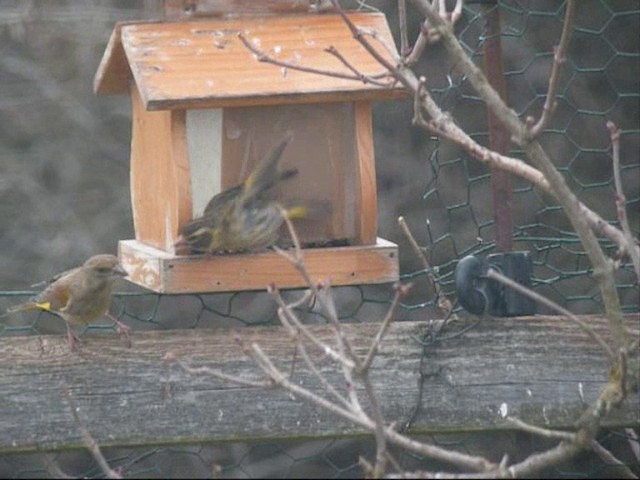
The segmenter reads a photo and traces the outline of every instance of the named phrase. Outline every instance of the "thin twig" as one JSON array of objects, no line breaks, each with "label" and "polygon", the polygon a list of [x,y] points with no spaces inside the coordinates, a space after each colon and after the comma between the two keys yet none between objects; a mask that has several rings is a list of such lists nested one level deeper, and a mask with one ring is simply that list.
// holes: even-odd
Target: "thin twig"
[{"label": "thin twig", "polygon": [[[288,259],[301,274],[308,286],[312,289],[334,332],[338,349],[338,353],[330,353],[343,369],[350,400],[355,408],[362,409],[353,389],[354,385],[352,377],[352,370],[361,370],[361,363],[359,358],[354,352],[352,347],[341,326],[328,283],[317,284],[313,283],[304,263],[298,235],[292,222],[288,217],[285,210],[281,207],[281,211],[294,245],[294,254],[290,255],[276,247],[276,251]],[[315,343],[320,341],[312,335],[307,335],[307,331],[291,311],[289,319],[298,324],[307,338]],[[327,352],[335,352],[325,343],[324,348]],[[269,291],[273,291],[275,286],[269,286]],[[280,306],[286,308],[282,300]]]},{"label": "thin twig", "polygon": [[[438,31],[430,28],[429,19],[425,19],[421,24],[419,33],[414,45],[410,52],[401,51],[404,59],[404,66],[411,66],[415,65],[422,55],[425,49],[431,44],[437,43],[441,37]],[[453,25],[461,18],[464,2],[463,0],[457,0],[454,9],[449,15],[446,9],[446,1],[436,2],[439,6],[439,13],[441,17]]]},{"label": "thin twig", "polygon": [[[336,335],[339,357],[335,358],[342,368],[349,399],[344,398],[326,379],[316,367],[308,356],[304,346],[298,339],[296,344],[307,366],[325,389],[338,400],[343,408],[359,416],[364,414],[354,386],[352,375],[355,367],[365,388],[373,415],[376,444],[376,460],[374,470],[374,476],[381,476],[386,472],[387,452],[386,441],[384,433],[384,421],[379,404],[368,375],[368,369],[378,348],[379,343],[392,319],[400,295],[404,290],[398,287],[395,300],[370,349],[363,365],[358,358],[340,326],[337,312],[330,289],[326,286],[321,289],[317,287],[317,298],[324,310]],[[270,287],[276,294],[276,301],[280,305],[279,315],[284,324],[293,323],[301,324],[293,312],[285,303],[275,288]],[[297,235],[291,221],[287,224],[297,250],[298,248]],[[297,251],[295,255],[291,256],[293,260],[300,261],[299,269],[306,271],[306,267],[301,260],[301,252]],[[264,368],[271,370],[270,366],[262,359]],[[331,350],[325,347],[324,351]],[[320,340],[311,340],[315,342]]]},{"label": "thin twig", "polygon": [[424,51],[430,43],[430,38],[429,33],[428,22],[425,20],[421,25],[419,33],[411,51],[405,54],[403,62],[405,66],[414,66],[418,61],[422,55]]},{"label": "thin twig", "polygon": [[355,369],[359,370],[362,368],[360,359],[354,351],[352,346],[345,333],[339,320],[339,317],[330,285],[326,283],[321,285],[318,291],[318,302],[323,308],[330,325],[332,325],[338,345],[342,353],[352,360]]},{"label": "thin twig", "polygon": [[[558,195],[540,170],[519,159],[500,154],[479,144],[454,122],[450,115],[440,109],[427,90],[423,88],[420,97],[422,103],[417,106],[424,109],[433,119],[429,121],[424,120],[421,115],[414,114],[414,124],[446,139],[450,140],[461,147],[472,157],[492,167],[501,169],[525,179],[534,185],[557,199]],[[601,217],[598,213],[590,209],[583,202],[578,202],[579,215],[586,220],[592,230],[607,237],[622,249],[627,243],[624,233]],[[422,79],[417,77],[410,69],[398,70],[398,75],[402,75],[403,79],[402,83],[415,95],[421,88]],[[636,245],[632,248],[640,255],[640,246]]]},{"label": "thin twig", "polygon": [[[480,161],[524,178],[558,199],[558,192],[554,190],[542,172],[520,160],[494,152],[478,144],[453,122],[451,118],[440,109],[427,94],[422,104],[434,120],[417,122],[416,125],[449,139],[461,146],[472,156]],[[351,22],[336,0],[330,0],[337,12],[342,15],[352,34],[373,57],[384,67],[406,88],[415,95],[419,88],[419,82],[413,71],[399,57],[392,56],[396,64],[389,61],[376,50],[365,38],[365,33]],[[617,245],[621,246],[627,244],[623,233],[581,202],[576,202],[578,213],[570,218],[580,217],[585,220],[593,231],[607,237]],[[306,71],[297,66],[271,58],[263,52],[251,45],[245,37],[239,37],[260,60],[294,69]],[[505,123],[505,115],[514,115],[506,120],[512,131],[521,127],[526,130],[515,113],[501,103],[501,120]],[[492,95],[489,87],[480,91],[493,101],[501,101],[496,95]],[[333,76],[330,72],[311,69],[311,73]],[[459,17],[456,12],[461,10],[462,1],[456,4],[453,17]],[[640,258],[640,245],[635,245],[633,249]],[[421,6],[423,0],[413,0],[417,6]],[[476,67],[473,78],[481,74]],[[468,63],[463,51],[460,56]],[[529,137],[521,132],[519,137]],[[347,77],[356,80],[352,75]],[[369,79],[376,77],[368,75]],[[445,27],[439,26],[440,31]]]},{"label": "thin twig", "polygon": [[353,369],[355,366],[353,362],[346,358],[333,348],[324,342],[323,342],[315,335],[293,314],[289,315],[291,312],[279,294],[277,288],[273,285],[269,287],[268,291],[274,298],[283,311],[287,313],[289,321],[298,328],[303,335],[308,339],[321,351],[335,361],[340,363],[346,361],[349,368]]},{"label": "thin twig", "polygon": [[[364,36],[362,30],[355,25],[340,6],[337,0],[330,0],[350,30],[354,38],[360,42],[360,43],[374,59],[380,63],[387,71],[393,72],[395,68],[394,64],[378,52]],[[392,57],[396,64],[401,60],[394,55]],[[390,51],[388,47],[386,51]]]},{"label": "thin twig", "polygon": [[[246,351],[256,363],[274,382],[293,394],[317,405],[345,419],[370,431],[374,431],[376,427],[372,419],[363,412],[354,413],[353,411],[345,409],[292,382],[276,368],[257,345],[253,344],[251,349]],[[388,427],[384,430],[387,440],[396,445],[409,451],[435,459],[451,463],[461,468],[484,472],[492,471],[497,466],[482,457],[470,455],[423,443],[405,436]]]},{"label": "thin twig", "polygon": [[452,13],[450,17],[450,22],[455,25],[462,15],[463,6],[464,2],[463,0],[456,0],[456,4]]},{"label": "thin twig", "polygon": [[408,226],[403,216],[398,217],[398,223],[410,244],[415,254],[421,262],[423,269],[427,270],[431,270],[430,265],[422,249],[418,244],[416,240]]},{"label": "thin twig", "polygon": [[593,447],[593,443],[598,432],[601,420],[610,410],[612,406],[616,405],[622,400],[621,396],[612,395],[612,389],[607,387],[615,386],[611,382],[601,391],[597,400],[588,408],[582,414],[576,423],[578,430],[575,434],[573,441],[562,440],[557,446],[540,453],[530,455],[522,461],[509,467],[507,471],[512,478],[529,477],[543,469],[570,459],[580,452]]},{"label": "thin twig", "polygon": [[566,431],[552,430],[529,424],[515,417],[507,417],[505,420],[520,430],[545,438],[571,441],[575,441],[575,433],[565,432]]},{"label": "thin twig", "polygon": [[[325,389],[339,401],[342,407],[358,416],[365,416],[356,391],[353,376],[354,372],[358,375],[365,389],[373,418],[376,447],[376,458],[373,476],[378,477],[386,474],[387,454],[386,438],[384,432],[384,420],[378,400],[369,377],[369,369],[386,331],[391,322],[400,298],[407,292],[409,286],[398,286],[394,298],[385,318],[363,362],[358,357],[340,325],[337,310],[329,286],[317,286],[309,285],[316,290],[317,299],[324,311],[335,334],[338,352],[338,356],[334,358],[342,369],[348,396],[348,400],[341,395],[326,379],[316,367],[308,356],[305,348],[296,334],[296,345],[301,353],[306,364]],[[287,258],[297,263],[296,267],[308,277],[299,246],[298,237],[294,227],[285,212],[281,212],[287,224],[296,252]],[[301,324],[294,312],[286,305],[275,286],[270,286],[270,290],[274,295],[279,306],[279,316],[285,325],[289,324]],[[271,372],[271,367],[265,358],[261,358],[263,368]],[[260,352],[254,349],[254,354],[260,357]],[[315,338],[310,340],[317,344],[319,339]],[[279,376],[271,377],[276,381]],[[323,351],[331,351],[328,347]]]},{"label": "thin twig", "polygon": [[84,445],[89,451],[99,466],[104,475],[108,478],[113,479],[121,479],[123,476],[111,468],[102,453],[99,445],[92,436],[78,414],[78,408],[74,400],[69,391],[68,386],[64,385],[62,391],[63,394],[69,405],[72,416],[81,434]]},{"label": "thin twig", "polygon": [[[268,290],[274,297],[279,306],[279,312],[285,320],[284,325],[288,322],[298,328],[303,335],[341,366],[349,396],[348,405],[342,401],[340,406],[295,384],[278,370],[255,343],[245,351],[273,382],[292,393],[318,405],[374,432],[379,440],[383,434],[385,440],[377,442],[378,448],[376,466],[383,469],[386,461],[386,440],[420,454],[446,461],[477,471],[490,470],[494,465],[480,457],[474,457],[425,444],[407,438],[390,428],[384,428],[384,420],[368,376],[368,369],[362,369],[363,363],[354,352],[350,342],[340,327],[337,313],[329,287],[313,284],[304,265],[302,252],[297,234],[292,223],[283,210],[282,214],[294,244],[294,253],[289,253],[277,248],[276,251],[289,260],[300,272],[311,290],[315,293],[337,336],[338,352],[310,333],[284,301],[279,294],[276,285],[270,285]],[[360,406],[352,377],[354,371],[358,373],[367,393],[369,402],[373,411],[374,419],[370,418]],[[370,366],[373,356],[370,352],[377,347],[374,340],[374,345],[365,358],[365,363]],[[387,319],[383,324],[391,322],[393,309],[389,308]],[[387,327],[383,326],[377,335],[382,338]],[[319,373],[318,378],[323,378]]]},{"label": "thin twig", "polygon": [[312,281],[304,263],[302,251],[297,233],[285,210],[281,207],[281,213],[289,231],[294,247],[294,253],[290,254],[275,246],[275,251],[289,261],[299,272],[317,300],[333,328],[338,347],[337,352],[327,344],[322,342],[303,325],[294,313],[285,303],[280,295],[276,286],[271,284],[268,288],[268,292],[272,294],[290,322],[296,325],[299,331],[322,351],[340,364],[343,369],[350,399],[354,407],[361,408],[353,390],[353,381],[350,373],[359,366],[359,358],[354,353],[341,327],[332,297],[328,295],[329,287],[325,284],[317,284]]},{"label": "thin twig", "polygon": [[406,0],[398,0],[398,15],[399,19],[400,39],[401,46],[400,51],[401,56],[405,57],[409,54],[408,37],[407,27],[406,4]]},{"label": "thin twig", "polygon": [[331,412],[336,414],[342,418],[346,419],[360,425],[368,423],[365,420],[366,416],[363,411],[356,413],[350,408],[342,407],[292,382],[278,370],[268,357],[264,354],[259,346],[255,342],[247,352],[255,362],[272,381],[293,394],[322,407]]},{"label": "thin twig", "polygon": [[412,124],[426,129],[431,128],[423,116],[422,111],[423,102],[430,97],[426,88],[427,80],[425,76],[420,76],[417,80],[417,84],[414,93],[414,100],[413,107],[414,105]]},{"label": "thin twig", "polygon": [[545,297],[522,285],[503,275],[490,267],[486,275],[489,278],[497,281],[550,308],[567,317],[577,325],[599,345],[600,345],[612,362],[616,361],[616,356],[611,348],[598,333],[594,331],[591,327],[571,312],[554,302]]},{"label": "thin twig", "polygon": [[289,308],[293,309],[300,308],[304,305],[311,305],[315,301],[315,297],[311,289],[304,290],[303,296],[302,294],[299,299],[288,303]]},{"label": "thin twig", "polygon": [[[369,36],[373,38],[387,53],[389,58],[394,60],[394,61],[399,63],[400,59],[394,45],[389,43],[383,39],[377,30],[370,28],[360,27],[356,27],[358,31],[358,34],[361,39],[365,36]],[[394,79],[395,77],[387,71],[386,73],[388,77]]]},{"label": "thin twig", "polygon": [[353,377],[353,372],[362,372],[362,363],[358,355],[356,354],[339,321],[334,299],[329,286],[325,286],[318,292],[318,300],[324,310],[332,326],[337,346],[341,356],[347,360],[354,366],[350,367],[348,363],[344,361],[340,363],[350,401],[353,409],[359,412],[363,410],[355,390],[355,383]]},{"label": "thin twig", "polygon": [[476,92],[508,130],[514,143],[520,146],[531,161],[544,175],[550,185],[555,197],[562,207],[573,228],[579,237],[594,270],[594,275],[598,283],[616,351],[627,343],[627,336],[618,292],[614,277],[614,264],[605,254],[592,227],[582,213],[581,202],[567,183],[565,177],[557,168],[551,158],[539,142],[530,138],[528,126],[521,121],[517,113],[509,107],[492,87],[483,73],[469,57],[456,37],[451,25],[441,19],[431,4],[425,0],[413,0],[419,10],[442,35],[442,42],[449,55],[464,74]]},{"label": "thin twig", "polygon": [[397,285],[395,289],[395,293],[390,306],[382,322],[375,338],[372,342],[368,352],[360,367],[360,372],[367,372],[369,369],[374,358],[378,351],[380,344],[394,317],[395,312],[401,298],[407,294],[412,285],[408,284],[406,285]]},{"label": "thin twig", "polygon": [[370,83],[378,86],[385,87],[391,86],[389,82],[384,82],[377,80],[380,78],[390,78],[387,72],[371,75],[366,75],[359,73],[355,75],[332,70],[328,70],[305,66],[289,61],[276,59],[255,46],[240,31],[237,35],[239,39],[247,49],[253,53],[258,61],[271,64],[289,69],[336,78],[340,78],[350,80],[360,81],[364,83]]},{"label": "thin twig", "polygon": [[303,261],[304,256],[299,238],[291,220],[284,207],[280,206],[280,213],[286,225],[292,241],[293,243],[293,253],[290,253],[276,246],[273,247],[274,251],[291,263],[298,271],[316,299],[318,295],[318,287],[312,280],[307,270]]},{"label": "thin twig", "polygon": [[409,242],[415,254],[418,258],[431,281],[434,290],[436,295],[436,304],[446,317],[451,313],[453,306],[448,298],[444,295],[440,286],[440,279],[436,272],[429,263],[422,249],[418,244],[403,216],[398,217],[398,223]]},{"label": "thin twig", "polygon": [[[276,302],[281,305],[278,309],[278,315],[282,323],[287,329],[294,340],[297,352],[299,351],[305,363],[310,370],[327,390],[345,407],[350,407],[349,401],[333,387],[315,365],[309,356],[306,347],[301,340],[300,336],[301,330],[294,327],[293,323],[301,324],[300,320],[283,300],[278,291],[277,293]],[[344,360],[336,356],[333,360],[339,362]],[[322,350],[324,354],[326,350]]]},{"label": "thin twig", "polygon": [[616,192],[616,204],[619,221],[627,244],[621,250],[629,255],[635,270],[636,276],[636,283],[640,283],[640,252],[635,248],[636,244],[628,222],[628,217],[626,213],[626,200],[622,183],[620,168],[620,131],[612,121],[608,121],[606,125],[610,133],[612,148],[612,154],[614,181]]},{"label": "thin twig", "polygon": [[183,361],[175,357],[174,353],[168,352],[164,355],[163,360],[164,364],[175,363],[184,371],[190,375],[197,376],[201,375],[213,377],[222,380],[249,387],[262,388],[269,388],[273,386],[269,383],[246,380],[234,375],[229,375],[218,370],[207,367],[192,367],[188,365]]},{"label": "thin twig", "polygon": [[301,355],[307,366],[320,382],[328,392],[332,394],[345,408],[349,408],[351,404],[350,404],[348,399],[343,396],[326,378],[320,371],[316,366],[309,356],[307,350],[302,345],[300,348]]},{"label": "thin twig", "polygon": [[294,245],[294,253],[290,254],[276,247],[275,251],[288,260],[298,270],[316,298],[333,328],[338,343],[338,351],[336,351],[327,344],[322,342],[303,325],[292,310],[284,302],[275,285],[270,285],[268,291],[275,297],[276,301],[286,314],[289,321],[294,324],[303,334],[307,338],[325,353],[342,366],[349,391],[349,396],[354,405],[359,405],[353,393],[353,382],[351,378],[351,371],[359,366],[359,359],[354,353],[342,330],[328,285],[324,284],[317,284],[312,281],[303,261],[303,255],[298,236],[292,221],[288,217],[285,210],[281,207],[281,213],[287,226],[290,236]]},{"label": "thin twig", "polygon": [[[353,72],[354,76],[365,84],[370,83],[383,87],[387,87],[389,86],[388,82],[380,82],[374,79],[381,78],[385,78],[381,75],[368,76],[363,74],[352,65],[334,46],[330,46],[324,50],[326,52],[334,56],[350,70]],[[387,73],[385,77],[390,77]]]},{"label": "thin twig", "polygon": [[369,403],[375,428],[374,433],[376,445],[376,458],[373,476],[375,478],[380,478],[385,475],[386,471],[387,457],[387,451],[385,431],[385,423],[381,408],[376,394],[367,371],[361,377]]},{"label": "thin twig", "polygon": [[567,442],[563,441],[554,447],[542,452],[532,454],[520,462],[507,468],[510,478],[532,477],[543,469],[569,460],[585,449],[582,446],[574,442]]},{"label": "thin twig", "polygon": [[[556,98],[561,70],[566,60],[566,53],[571,36],[573,24],[573,20],[575,8],[575,0],[568,0],[565,15],[562,33],[559,44],[554,49],[554,58],[546,97],[542,114],[537,123],[529,128],[529,135],[531,139],[536,138],[547,126],[557,106]],[[533,119],[526,119],[530,124]]]}]

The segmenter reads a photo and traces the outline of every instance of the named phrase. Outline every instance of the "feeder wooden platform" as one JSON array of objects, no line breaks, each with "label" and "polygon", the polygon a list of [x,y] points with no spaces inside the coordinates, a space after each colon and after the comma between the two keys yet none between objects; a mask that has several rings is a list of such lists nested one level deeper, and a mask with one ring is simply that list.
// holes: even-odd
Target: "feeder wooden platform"
[{"label": "feeder wooden platform", "polygon": [[[279,288],[299,288],[305,285],[301,275],[287,259],[273,251],[252,254],[177,256],[134,240],[125,240],[119,242],[119,256],[125,269],[129,274],[130,281],[160,293],[198,293],[246,290],[263,290],[272,283]],[[397,245],[379,237],[375,245],[348,247],[303,248],[304,263],[314,282],[329,281],[332,286],[384,283],[397,281],[399,276]]]}]

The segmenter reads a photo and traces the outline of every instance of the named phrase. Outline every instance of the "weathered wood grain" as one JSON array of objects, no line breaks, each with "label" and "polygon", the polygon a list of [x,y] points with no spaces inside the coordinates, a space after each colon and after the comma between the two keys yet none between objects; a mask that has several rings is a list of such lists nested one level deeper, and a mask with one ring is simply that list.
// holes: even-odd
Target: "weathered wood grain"
[{"label": "weathered wood grain", "polygon": [[[149,289],[162,293],[179,293],[263,290],[273,282],[281,288],[298,288],[306,286],[300,274],[289,261],[274,251],[228,255],[211,255],[176,256],[133,240],[120,240],[119,245],[119,256],[130,280]],[[313,282],[331,278],[331,285],[353,285],[394,282],[399,279],[398,246],[380,237],[375,245],[315,248],[303,249],[305,263]]]},{"label": "weathered wood grain", "polygon": [[[246,106],[389,99],[405,97],[406,93],[400,85],[384,87],[351,79],[280,68],[257,60],[237,37],[241,31],[251,43],[276,58],[302,66],[349,75],[353,72],[334,56],[325,51],[332,46],[345,57],[351,66],[363,75],[378,75],[383,71],[381,66],[355,39],[341,17],[336,14],[321,15],[283,15],[217,19],[195,22],[144,23],[121,26],[121,40],[131,71],[147,110],[240,107]],[[370,12],[351,12],[350,17],[359,27],[376,31],[387,47],[393,50],[395,45],[384,15]],[[122,66],[108,56],[103,58],[99,71],[102,78],[96,85],[107,84],[113,90],[111,76],[122,78]],[[378,42],[372,42],[380,54],[389,59],[391,55]],[[120,52],[114,48],[110,56]]]},{"label": "weathered wood grain", "polygon": [[[96,440],[103,446],[115,446],[210,441],[222,441],[355,435],[364,431],[280,390],[242,387],[208,377],[188,375],[175,365],[164,366],[162,358],[167,351],[195,366],[208,366],[246,379],[259,380],[263,376],[235,343],[238,337],[246,344],[256,341],[278,366],[288,370],[293,348],[282,327],[259,327],[242,329],[135,332],[130,350],[115,334],[97,332],[84,336],[81,354],[70,353],[64,336],[8,337],[0,339],[0,431],[0,452],[71,448],[82,444],[62,390],[66,384],[79,409],[79,414]],[[607,365],[605,356],[582,332],[562,318],[537,316],[524,318],[487,320],[462,336],[428,348],[423,368],[426,375],[421,409],[411,433],[507,429],[500,408],[529,422],[550,427],[570,427],[583,409],[583,401],[593,402],[606,379]],[[406,421],[415,405],[422,347],[410,337],[419,333],[423,323],[403,322],[392,325],[374,365],[373,378],[387,421]],[[638,425],[640,414],[638,395],[628,398],[623,408],[612,413],[605,423],[610,426]],[[378,324],[350,324],[343,327],[363,355],[377,330]],[[343,384],[339,372],[327,357],[320,360],[320,368],[339,389]],[[319,390],[316,382],[299,362],[294,378],[300,385]],[[312,326],[321,338],[334,338],[328,326]],[[599,332],[607,333],[604,321],[588,317]],[[637,314],[628,320],[638,326]]]}]

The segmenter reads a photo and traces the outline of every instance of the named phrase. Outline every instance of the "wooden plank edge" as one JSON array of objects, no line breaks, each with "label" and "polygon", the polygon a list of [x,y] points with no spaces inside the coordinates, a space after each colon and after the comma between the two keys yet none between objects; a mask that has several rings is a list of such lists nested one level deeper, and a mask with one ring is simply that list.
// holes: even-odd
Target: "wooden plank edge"
[{"label": "wooden plank edge", "polygon": [[357,211],[360,215],[358,227],[358,243],[368,244],[375,241],[377,229],[377,190],[372,121],[372,108],[370,102],[360,101],[354,103],[355,117],[356,141],[357,173],[359,190]]},{"label": "wooden plank edge", "polygon": [[294,92],[284,92],[280,93],[270,92],[246,96],[228,95],[222,95],[203,97],[152,98],[152,92],[147,92],[143,84],[141,89],[146,109],[150,111],[184,109],[200,109],[287,105],[363,101],[375,101],[398,100],[407,98],[408,94],[404,87],[375,87],[375,89],[365,89],[358,86],[352,88],[322,91]]},{"label": "wooden plank edge", "polygon": [[159,20],[129,20],[127,21],[119,21],[115,25],[104,52],[100,63],[94,76],[93,85],[93,90],[96,95],[105,95],[124,94],[129,93],[129,82],[133,77],[125,51],[122,43],[121,32],[123,27],[130,25],[134,25],[144,23],[159,23]]},{"label": "wooden plank edge", "polygon": [[[284,258],[274,252],[265,252],[252,254],[209,256],[176,256],[134,240],[119,241],[119,256],[125,269],[130,274],[127,280],[159,293],[202,293],[256,290],[264,290],[271,283],[282,289],[302,288],[307,287],[298,271]],[[328,281],[335,286],[384,283],[396,282],[399,278],[398,247],[393,243],[378,237],[376,245],[304,249],[303,253],[306,265],[314,281]]]},{"label": "wooden plank edge", "polygon": [[[188,375],[175,366],[165,366],[162,359],[168,350],[192,366],[205,365],[251,380],[264,377],[233,339],[240,336],[246,344],[258,343],[277,365],[287,367],[292,358],[291,340],[281,327],[257,327],[236,329],[211,329],[135,332],[131,349],[113,334],[95,332],[83,338],[82,355],[70,352],[64,335],[6,337],[0,344],[0,372],[5,400],[0,407],[6,435],[0,438],[1,453],[82,447],[79,432],[60,393],[64,382],[72,393],[88,426],[101,446],[127,446],[209,441],[233,441],[289,439],[358,436],[367,432],[299,399],[278,390],[232,386],[212,378]],[[427,378],[422,409],[411,434],[452,433],[513,429],[502,414],[501,398],[506,392],[511,414],[549,428],[571,428],[587,404],[594,401],[606,380],[606,356],[594,342],[575,342],[586,337],[563,317],[535,316],[485,322],[465,335],[442,345],[434,345],[433,366],[448,373]],[[407,340],[425,322],[399,322],[391,324],[371,375],[388,420],[401,420],[410,414],[415,403],[422,345]],[[607,417],[602,426],[614,428],[637,425],[639,396],[631,394],[622,406]],[[355,351],[363,355],[380,326],[376,323],[343,324],[344,333],[354,342]],[[607,322],[602,317],[582,315],[582,319],[606,338]],[[492,368],[480,368],[481,378],[464,373],[473,365],[463,360],[466,346],[471,349],[469,360]],[[308,325],[321,340],[328,341],[335,335],[328,325]],[[302,367],[295,377],[305,386],[315,382]],[[558,378],[545,367],[559,362],[567,377]],[[530,337],[548,340],[550,351],[542,351]],[[566,391],[558,398],[538,394],[541,388],[548,394],[558,387]],[[340,368],[331,368],[325,372],[333,382],[340,378]],[[310,350],[315,361],[327,362],[322,351]],[[522,377],[529,366],[538,365],[533,378]],[[624,317],[637,324],[638,314]],[[579,354],[584,362],[567,361]],[[584,383],[584,398],[576,394]],[[157,421],[147,422],[150,411]],[[483,391],[492,398],[476,397]]]}]

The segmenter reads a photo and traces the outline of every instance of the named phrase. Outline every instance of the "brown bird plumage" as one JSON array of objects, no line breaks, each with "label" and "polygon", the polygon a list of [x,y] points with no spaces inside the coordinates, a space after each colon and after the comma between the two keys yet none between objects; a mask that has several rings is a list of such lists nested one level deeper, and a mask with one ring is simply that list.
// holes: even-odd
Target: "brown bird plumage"
[{"label": "brown bird plumage", "polygon": [[206,253],[213,254],[224,252],[233,253],[258,251],[274,245],[279,237],[279,230],[284,221],[283,214],[292,219],[305,218],[309,212],[308,206],[286,206],[267,197],[267,192],[280,182],[296,175],[297,169],[281,171],[278,166],[281,155],[294,136],[289,133],[269,152],[260,161],[242,184],[219,193],[210,200],[201,217],[196,218],[182,228],[180,236],[175,245],[176,253],[181,255]]},{"label": "brown bird plumage", "polygon": [[[85,326],[106,315],[111,303],[112,290],[116,279],[127,275],[126,271],[120,265],[117,257],[109,254],[102,254],[91,257],[81,266],[64,272],[55,276],[48,287],[35,297],[26,303],[12,307],[6,314],[35,309],[44,310],[57,315],[64,319],[67,325],[68,340],[71,348],[75,349],[78,339],[71,326]],[[116,323],[119,332],[129,336],[129,328],[116,319],[111,317]]]}]

